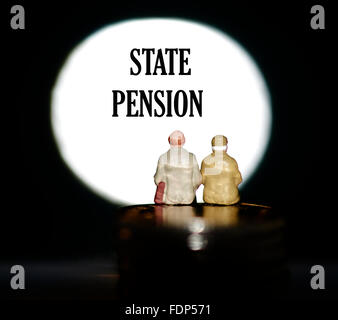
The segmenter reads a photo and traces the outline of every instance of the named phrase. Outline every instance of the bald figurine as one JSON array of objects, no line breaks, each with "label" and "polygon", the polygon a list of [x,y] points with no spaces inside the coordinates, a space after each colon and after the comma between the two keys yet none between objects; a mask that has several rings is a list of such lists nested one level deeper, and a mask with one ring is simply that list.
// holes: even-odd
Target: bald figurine
[{"label": "bald figurine", "polygon": [[168,138],[170,149],[165,153],[161,155],[158,161],[157,169],[154,178],[157,189],[154,202],[157,204],[191,204],[195,198],[195,193],[202,181],[202,177],[199,168],[198,163],[194,154],[189,152],[183,148],[185,141],[184,134],[180,131],[174,131]]},{"label": "bald figurine", "polygon": [[212,148],[213,152],[202,161],[201,169],[202,179],[204,186],[203,198],[204,202],[212,204],[229,205],[239,202],[240,198],[238,186],[242,181],[242,177],[237,164],[236,160],[231,157],[227,154],[228,142],[227,138],[222,135],[217,135],[212,140]]}]

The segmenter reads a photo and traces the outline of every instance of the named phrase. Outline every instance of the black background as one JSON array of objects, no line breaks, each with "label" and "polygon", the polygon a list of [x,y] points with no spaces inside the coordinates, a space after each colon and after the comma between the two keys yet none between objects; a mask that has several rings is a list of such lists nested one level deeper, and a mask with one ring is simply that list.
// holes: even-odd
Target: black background
[{"label": "black background", "polygon": [[[104,25],[130,18],[145,17],[181,17],[209,24],[223,30],[243,45],[255,59],[264,74],[272,96],[273,118],[272,137],[264,161],[255,175],[242,191],[242,201],[273,205],[287,220],[287,241],[289,256],[296,259],[306,259],[317,264],[338,257],[334,246],[337,242],[335,208],[328,194],[331,172],[326,161],[329,153],[324,145],[324,123],[322,115],[331,107],[331,74],[334,67],[332,48],[333,44],[334,10],[328,1],[301,1],[265,2],[224,1],[222,5],[181,2],[145,3],[85,1],[62,4],[57,1],[39,4],[26,1],[10,2],[2,5],[1,29],[5,31],[5,44],[2,49],[6,53],[2,75],[3,80],[2,91],[6,98],[1,104],[3,113],[2,158],[5,162],[3,169],[3,194],[2,216],[9,219],[9,225],[3,224],[7,232],[2,233],[5,237],[1,244],[1,256],[16,263],[29,258],[90,257],[111,252],[113,246],[114,216],[116,207],[92,193],[77,180],[62,161],[53,140],[49,118],[50,93],[59,70],[72,48],[88,35]],[[26,14],[26,30],[12,30],[10,26],[10,7],[15,4],[23,4]],[[326,30],[312,30],[310,26],[311,15],[310,10],[313,4],[322,4],[325,8]]]}]

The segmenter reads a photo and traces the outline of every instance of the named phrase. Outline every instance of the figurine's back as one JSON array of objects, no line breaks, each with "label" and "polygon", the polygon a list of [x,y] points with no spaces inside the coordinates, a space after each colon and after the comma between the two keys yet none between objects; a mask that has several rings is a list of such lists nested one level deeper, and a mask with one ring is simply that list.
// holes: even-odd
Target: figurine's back
[{"label": "figurine's back", "polygon": [[186,139],[181,131],[175,131],[169,136],[170,149],[165,153],[160,156],[154,178],[157,189],[155,196],[155,203],[160,204],[191,204],[195,198],[195,193],[200,184],[201,184],[202,178],[196,158],[194,154],[189,152],[182,147]]},{"label": "figurine's back", "polygon": [[223,136],[215,136],[212,140],[213,153],[206,157],[202,162],[201,168],[202,180],[204,187],[203,198],[204,202],[214,204],[230,205],[238,202],[240,198],[238,187],[242,180],[241,174],[238,168],[237,161],[227,154],[227,138]]},{"label": "figurine's back", "polygon": [[192,182],[193,174],[193,166],[186,167],[182,167],[167,165],[165,165],[166,177],[166,184],[167,188],[166,199],[168,203],[176,203],[189,204],[194,201],[195,194]]},{"label": "figurine's back", "polygon": [[231,205],[238,202],[240,198],[238,190],[238,185],[241,181],[241,178],[236,161],[224,152],[222,155],[222,160],[218,160],[216,156],[212,154],[205,158],[202,163],[202,176],[204,186],[203,201],[207,203]]},{"label": "figurine's back", "polygon": [[197,161],[194,155],[182,148],[179,150],[172,148],[160,157],[156,173],[154,178],[157,185],[161,182],[164,182],[165,184],[162,202],[166,204],[188,204],[192,203],[195,197],[195,192],[201,181],[201,177]]}]

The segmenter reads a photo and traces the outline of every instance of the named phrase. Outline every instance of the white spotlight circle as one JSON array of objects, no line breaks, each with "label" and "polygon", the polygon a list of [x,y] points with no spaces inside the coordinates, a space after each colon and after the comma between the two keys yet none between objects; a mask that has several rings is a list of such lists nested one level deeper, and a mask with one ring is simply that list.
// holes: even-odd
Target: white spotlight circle
[{"label": "white spotlight circle", "polygon": [[[270,137],[271,117],[270,97],[263,77],[256,64],[247,52],[236,42],[224,33],[204,24],[178,19],[151,19],[131,20],[107,26],[89,36],[71,52],[59,74],[52,93],[51,112],[51,121],[54,135],[62,157],[66,163],[79,179],[95,192],[111,201],[128,204],[153,203],[155,188],[153,178],[156,168],[158,157],[169,148],[167,138],[172,131],[181,130],[186,136],[185,148],[196,155],[199,162],[211,152],[211,138],[219,133],[228,137],[228,153],[236,159],[243,176],[244,184],[254,172],[263,156]],[[196,113],[194,117],[143,117],[129,118],[121,111],[120,117],[112,117],[113,109],[112,90],[185,90],[203,90],[202,118]],[[130,69],[133,65],[129,54],[133,48],[186,48],[190,48],[189,63],[192,75],[130,75]],[[202,186],[197,193],[197,200],[202,201]]]}]

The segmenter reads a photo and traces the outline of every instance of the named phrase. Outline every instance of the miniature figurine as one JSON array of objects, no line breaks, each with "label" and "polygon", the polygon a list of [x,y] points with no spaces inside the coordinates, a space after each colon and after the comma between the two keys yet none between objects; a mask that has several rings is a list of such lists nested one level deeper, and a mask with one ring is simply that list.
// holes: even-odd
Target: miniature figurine
[{"label": "miniature figurine", "polygon": [[183,133],[179,131],[174,131],[168,138],[170,149],[165,153],[161,155],[158,161],[157,170],[154,179],[157,189],[154,200],[156,204],[191,204],[195,198],[195,193],[202,181],[202,178],[196,158],[194,154],[189,152],[183,148],[185,142],[185,138]]},{"label": "miniature figurine", "polygon": [[237,164],[236,160],[231,157],[227,154],[228,142],[227,138],[221,135],[217,135],[212,140],[212,145],[213,153],[206,157],[202,162],[201,168],[202,180],[204,187],[203,198],[204,202],[212,204],[230,205],[239,202],[240,198],[238,186],[242,181],[242,177]]}]

